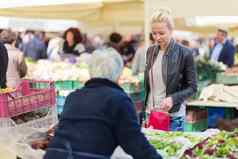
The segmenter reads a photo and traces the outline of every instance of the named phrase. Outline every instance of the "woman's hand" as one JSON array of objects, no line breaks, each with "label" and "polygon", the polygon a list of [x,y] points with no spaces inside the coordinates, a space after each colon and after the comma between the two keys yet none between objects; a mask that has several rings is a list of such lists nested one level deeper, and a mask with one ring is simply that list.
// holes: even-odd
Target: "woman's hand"
[{"label": "woman's hand", "polygon": [[172,108],[173,104],[173,102],[172,97],[168,97],[164,99],[161,101],[161,102],[160,106],[161,110],[167,112]]}]

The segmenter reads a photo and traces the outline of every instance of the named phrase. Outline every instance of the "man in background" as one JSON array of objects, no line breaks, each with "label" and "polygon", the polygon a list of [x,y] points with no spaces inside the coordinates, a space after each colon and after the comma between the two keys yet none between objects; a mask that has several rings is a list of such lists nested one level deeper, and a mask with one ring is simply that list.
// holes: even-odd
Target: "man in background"
[{"label": "man in background", "polygon": [[229,67],[232,67],[234,64],[234,60],[235,48],[231,41],[227,38],[228,36],[228,31],[224,28],[218,28],[216,33],[215,40],[215,44],[211,51],[210,58],[212,61],[216,61],[221,62]]}]

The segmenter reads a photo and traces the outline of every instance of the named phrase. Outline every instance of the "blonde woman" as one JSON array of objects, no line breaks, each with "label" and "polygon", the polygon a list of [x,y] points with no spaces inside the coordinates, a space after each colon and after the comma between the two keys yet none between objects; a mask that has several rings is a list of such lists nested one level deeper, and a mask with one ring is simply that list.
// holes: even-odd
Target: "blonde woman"
[{"label": "blonde woman", "polygon": [[172,37],[174,28],[173,18],[169,9],[160,9],[152,15],[151,20],[151,25],[152,35],[155,40],[155,44],[149,47],[147,51],[145,74],[145,85],[146,95],[145,106],[143,112],[156,108],[162,111],[168,112],[171,118],[170,127],[170,131],[182,131],[184,122],[185,114],[185,106],[184,101],[195,93],[197,89],[196,74],[195,66],[193,56],[191,50],[177,43]]}]

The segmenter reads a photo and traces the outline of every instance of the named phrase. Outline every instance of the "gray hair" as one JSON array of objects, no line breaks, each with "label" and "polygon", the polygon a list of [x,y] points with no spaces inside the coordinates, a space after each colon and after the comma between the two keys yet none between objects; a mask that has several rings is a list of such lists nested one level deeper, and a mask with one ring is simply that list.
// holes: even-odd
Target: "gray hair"
[{"label": "gray hair", "polygon": [[169,29],[172,30],[174,29],[174,24],[173,19],[171,15],[171,10],[168,8],[162,8],[160,9],[154,13],[153,14],[151,18],[151,24],[159,22],[159,23],[163,22],[166,23]]},{"label": "gray hair", "polygon": [[0,35],[0,39],[1,39],[3,43],[7,43],[12,44],[15,40],[16,42],[17,37],[16,33],[10,30],[3,30]]},{"label": "gray hair", "polygon": [[89,66],[89,71],[91,78],[105,78],[115,82],[117,81],[121,74],[123,69],[123,62],[122,58],[119,53],[115,50],[111,48],[101,48],[103,49],[99,49],[93,52]]}]

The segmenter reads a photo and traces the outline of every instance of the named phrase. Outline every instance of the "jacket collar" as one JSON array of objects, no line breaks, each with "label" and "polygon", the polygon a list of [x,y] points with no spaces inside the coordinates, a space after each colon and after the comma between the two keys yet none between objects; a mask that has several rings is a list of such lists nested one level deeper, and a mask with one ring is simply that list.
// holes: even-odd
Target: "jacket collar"
[{"label": "jacket collar", "polygon": [[104,78],[93,78],[89,80],[85,83],[86,88],[87,87],[92,87],[90,88],[95,87],[106,86],[121,90],[122,91],[124,90],[117,84],[116,83]]},{"label": "jacket collar", "polygon": [[173,52],[173,48],[175,44],[175,41],[172,37],[167,48],[165,54],[166,55],[171,54],[169,53]]},{"label": "jacket collar", "polygon": [[[167,55],[171,53],[172,51],[173,53],[173,49],[175,45],[176,41],[172,38],[171,39],[168,46],[167,45],[167,49],[165,51],[165,55]],[[160,47],[161,46],[157,45],[157,49],[155,50],[158,50],[154,52],[157,54],[158,54],[160,49]]]}]

